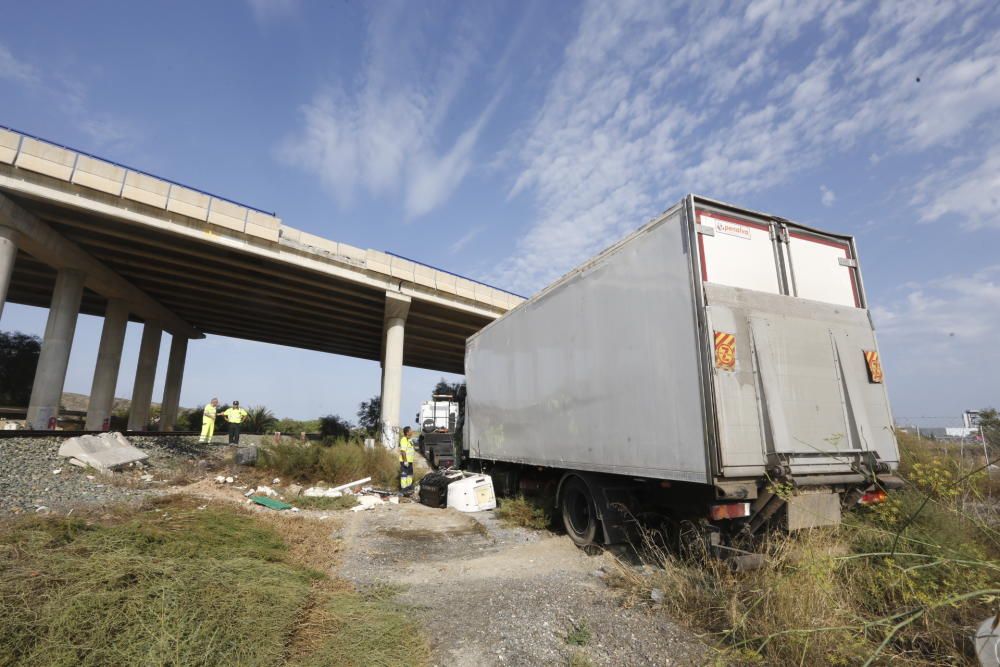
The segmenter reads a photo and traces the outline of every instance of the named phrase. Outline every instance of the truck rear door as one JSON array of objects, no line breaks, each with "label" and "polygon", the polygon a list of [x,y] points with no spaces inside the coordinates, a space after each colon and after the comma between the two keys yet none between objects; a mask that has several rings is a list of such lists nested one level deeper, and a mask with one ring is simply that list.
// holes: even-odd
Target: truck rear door
[{"label": "truck rear door", "polygon": [[865,308],[851,240],[754,215],[696,206],[695,217],[700,269],[706,304],[706,341],[717,438],[717,474],[734,477],[761,474],[766,467],[784,465],[795,474],[851,471],[857,462],[873,453],[885,461],[898,460],[886,393],[882,380],[874,334]]}]

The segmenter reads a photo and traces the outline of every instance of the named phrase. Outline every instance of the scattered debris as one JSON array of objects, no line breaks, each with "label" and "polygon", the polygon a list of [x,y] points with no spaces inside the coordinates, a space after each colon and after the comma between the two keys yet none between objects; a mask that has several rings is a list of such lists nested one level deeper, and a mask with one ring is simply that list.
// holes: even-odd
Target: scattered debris
[{"label": "scattered debris", "polygon": [[120,433],[115,432],[96,435],[84,435],[68,439],[60,447],[58,451],[59,456],[71,458],[71,463],[76,460],[103,472],[109,472],[121,466],[148,458],[145,452],[136,448]]},{"label": "scattered debris", "polygon": [[650,591],[650,597],[655,604],[662,604],[665,599],[665,595],[663,591],[655,588]]},{"label": "scattered debris", "polygon": [[263,496],[253,496],[249,499],[256,504],[276,510],[283,510],[292,509],[292,505],[275,499]]},{"label": "scattered debris", "polygon": [[1000,667],[1000,623],[1000,614],[985,619],[978,628],[973,638],[977,657],[982,667]]},{"label": "scattered debris", "polygon": [[297,497],[302,494],[303,488],[301,485],[295,484],[290,484],[286,489],[286,494],[292,497]]},{"label": "scattered debris", "polygon": [[275,478],[272,480],[272,484],[276,485],[280,483],[280,478]]},{"label": "scattered debris", "polygon": [[385,501],[380,497],[376,495],[360,495],[358,498],[359,504],[352,508],[351,511],[357,512],[375,508],[375,506],[385,504]]},{"label": "scattered debris", "polygon": [[225,482],[225,477],[220,475],[215,477],[215,482],[219,484],[221,484]]},{"label": "scattered debris", "polygon": [[57,469],[55,469],[51,472],[55,475],[59,475],[62,471],[61,467]]},{"label": "scattered debris", "polygon": [[36,510],[36,513],[41,513],[50,511],[49,510],[48,506],[41,505],[43,506],[38,506]]},{"label": "scattered debris", "polygon": [[256,492],[256,488],[250,488],[243,494],[245,497],[249,497],[253,496]]},{"label": "scattered debris", "polygon": [[141,475],[140,479],[143,481],[148,482],[152,482],[154,478],[155,477],[151,474],[148,473],[146,474]]},{"label": "scattered debris", "polygon": [[497,505],[492,479],[489,475],[463,473],[469,476],[448,485],[447,498],[447,506],[462,512],[476,512],[495,509]]},{"label": "scattered debris", "polygon": [[339,491],[333,491],[335,490],[319,487],[310,487],[301,494],[306,497],[329,497],[333,498],[340,497],[344,494]]},{"label": "scattered debris", "polygon": [[333,487],[332,491],[339,491],[344,492],[352,487],[364,484],[371,481],[371,477],[367,477],[353,482],[335,487]]},{"label": "scattered debris", "polygon": [[272,488],[265,485],[261,485],[256,488],[255,493],[259,495],[270,497],[275,497],[279,494]]}]

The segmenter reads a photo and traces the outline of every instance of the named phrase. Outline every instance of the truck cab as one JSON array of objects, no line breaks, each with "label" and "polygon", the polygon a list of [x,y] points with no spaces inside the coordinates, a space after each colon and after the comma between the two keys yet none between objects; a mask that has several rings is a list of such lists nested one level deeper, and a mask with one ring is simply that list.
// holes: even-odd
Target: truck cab
[{"label": "truck cab", "polygon": [[459,405],[451,395],[434,395],[430,401],[423,402],[416,416],[416,421],[419,431],[418,448],[432,467],[447,468],[456,464],[455,437],[459,421]]}]

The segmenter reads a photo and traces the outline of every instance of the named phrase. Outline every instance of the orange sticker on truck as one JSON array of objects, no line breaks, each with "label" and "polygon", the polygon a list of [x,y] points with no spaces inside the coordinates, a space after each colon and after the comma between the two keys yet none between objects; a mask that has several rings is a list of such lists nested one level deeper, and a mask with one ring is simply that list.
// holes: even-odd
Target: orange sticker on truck
[{"label": "orange sticker on truck", "polygon": [[715,367],[724,370],[734,370],[736,353],[735,348],[735,335],[723,332],[714,331],[715,349]]},{"label": "orange sticker on truck", "polygon": [[864,353],[868,370],[869,380],[872,383],[883,383],[883,373],[879,359],[879,355],[877,351],[866,351]]}]

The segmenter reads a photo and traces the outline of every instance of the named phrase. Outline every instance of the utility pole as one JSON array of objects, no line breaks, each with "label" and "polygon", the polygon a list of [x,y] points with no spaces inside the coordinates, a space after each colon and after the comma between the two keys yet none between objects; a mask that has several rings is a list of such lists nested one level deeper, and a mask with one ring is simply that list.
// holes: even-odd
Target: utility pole
[{"label": "utility pole", "polygon": [[980,432],[980,436],[982,440],[984,453],[984,457],[986,462],[988,478],[992,479],[992,466],[990,462],[988,449],[986,440],[982,424],[980,422],[979,428]]}]

